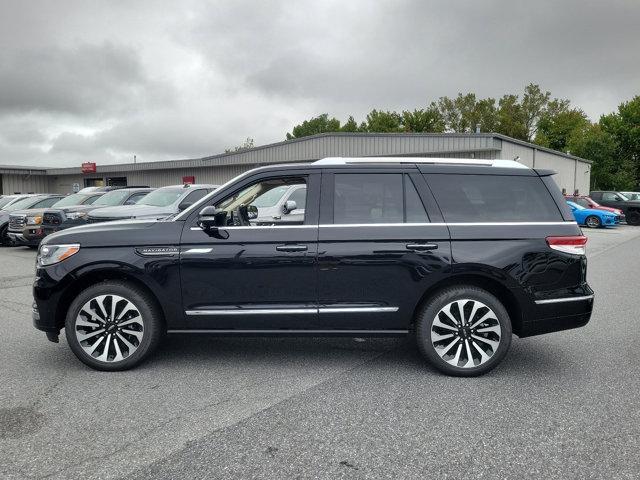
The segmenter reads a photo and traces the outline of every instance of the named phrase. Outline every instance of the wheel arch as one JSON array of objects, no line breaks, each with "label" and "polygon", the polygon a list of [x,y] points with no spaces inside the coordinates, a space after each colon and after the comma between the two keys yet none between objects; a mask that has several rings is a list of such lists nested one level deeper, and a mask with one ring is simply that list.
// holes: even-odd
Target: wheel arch
[{"label": "wheel arch", "polygon": [[80,293],[88,288],[103,282],[112,281],[120,281],[132,284],[147,294],[151,300],[155,303],[162,315],[161,321],[164,329],[166,330],[167,322],[167,312],[157,296],[152,289],[134,275],[124,271],[108,269],[101,269],[88,272],[81,276],[75,278],[66,288],[57,305],[55,316],[56,325],[63,329],[68,309],[73,301]]},{"label": "wheel arch", "polygon": [[451,276],[444,279],[433,285],[424,292],[417,304],[413,312],[411,319],[411,329],[415,327],[416,319],[419,313],[432,297],[441,291],[449,287],[466,285],[480,288],[492,294],[501,301],[508,313],[512,324],[513,333],[519,334],[522,326],[523,310],[520,302],[512,290],[499,281],[491,277],[485,275],[473,273],[465,273]]}]

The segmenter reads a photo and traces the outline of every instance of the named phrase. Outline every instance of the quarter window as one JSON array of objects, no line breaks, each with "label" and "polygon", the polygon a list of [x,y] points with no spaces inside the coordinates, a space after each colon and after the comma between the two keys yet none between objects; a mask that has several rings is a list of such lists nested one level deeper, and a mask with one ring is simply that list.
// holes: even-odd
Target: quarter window
[{"label": "quarter window", "polygon": [[551,195],[539,177],[523,176],[433,174],[429,178],[429,182],[446,222],[503,222],[562,221],[561,213]]}]

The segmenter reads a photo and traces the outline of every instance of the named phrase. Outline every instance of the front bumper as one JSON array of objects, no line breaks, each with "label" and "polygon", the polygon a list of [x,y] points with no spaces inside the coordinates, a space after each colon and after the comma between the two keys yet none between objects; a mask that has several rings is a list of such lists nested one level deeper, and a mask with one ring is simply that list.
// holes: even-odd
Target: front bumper
[{"label": "front bumper", "polygon": [[15,231],[9,230],[7,234],[10,239],[15,243],[19,245],[34,246],[38,246],[42,240],[46,235],[44,229],[40,226],[26,227],[20,231]]}]

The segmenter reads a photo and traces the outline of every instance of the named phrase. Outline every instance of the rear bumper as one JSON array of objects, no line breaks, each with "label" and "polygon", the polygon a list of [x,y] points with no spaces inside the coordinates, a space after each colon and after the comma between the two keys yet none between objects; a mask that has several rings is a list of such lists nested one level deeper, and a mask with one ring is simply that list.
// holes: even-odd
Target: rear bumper
[{"label": "rear bumper", "polygon": [[579,295],[567,297],[553,298],[535,301],[534,315],[524,319],[517,335],[521,337],[526,337],[581,327],[587,324],[590,320],[593,308],[594,296],[590,288],[589,293],[585,295]]}]

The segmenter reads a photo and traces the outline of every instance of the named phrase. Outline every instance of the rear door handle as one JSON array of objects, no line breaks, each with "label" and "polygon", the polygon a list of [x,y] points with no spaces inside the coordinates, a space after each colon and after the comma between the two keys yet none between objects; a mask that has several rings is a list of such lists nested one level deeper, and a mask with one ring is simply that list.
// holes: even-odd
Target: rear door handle
[{"label": "rear door handle", "polygon": [[279,245],[275,247],[277,251],[286,252],[294,252],[307,251],[308,247],[305,245]]},{"label": "rear door handle", "polygon": [[406,249],[416,251],[425,251],[434,250],[438,248],[438,244],[428,243],[409,243],[411,244],[406,244]]}]

